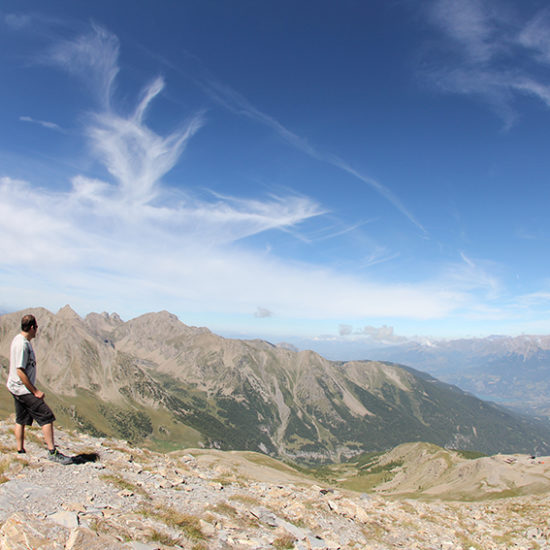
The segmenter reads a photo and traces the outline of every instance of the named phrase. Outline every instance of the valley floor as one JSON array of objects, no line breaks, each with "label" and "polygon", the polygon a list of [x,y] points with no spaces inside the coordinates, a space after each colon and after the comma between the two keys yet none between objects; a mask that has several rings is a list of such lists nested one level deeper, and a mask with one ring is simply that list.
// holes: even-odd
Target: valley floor
[{"label": "valley floor", "polygon": [[[411,549],[550,549],[550,493],[477,502],[425,501],[350,492],[323,486],[287,468],[245,453],[176,452],[165,455],[132,447],[121,441],[95,439],[87,435],[57,430],[57,443],[65,454],[98,453],[99,461],[64,466],[48,461],[37,430],[30,430],[26,456],[15,453],[11,422],[0,422],[0,549],[40,548],[44,550],[111,549],[146,550],[179,548],[192,549],[354,549],[379,550],[400,548]],[[250,460],[250,469],[243,468],[243,460]]]}]

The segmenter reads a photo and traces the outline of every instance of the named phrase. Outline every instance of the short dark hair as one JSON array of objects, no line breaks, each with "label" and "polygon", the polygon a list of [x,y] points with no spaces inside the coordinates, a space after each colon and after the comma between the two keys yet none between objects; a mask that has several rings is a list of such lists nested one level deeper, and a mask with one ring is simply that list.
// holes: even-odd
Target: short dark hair
[{"label": "short dark hair", "polygon": [[32,328],[36,327],[37,323],[35,317],[32,315],[28,314],[28,315],[23,316],[21,320],[21,329],[23,332],[27,332]]}]

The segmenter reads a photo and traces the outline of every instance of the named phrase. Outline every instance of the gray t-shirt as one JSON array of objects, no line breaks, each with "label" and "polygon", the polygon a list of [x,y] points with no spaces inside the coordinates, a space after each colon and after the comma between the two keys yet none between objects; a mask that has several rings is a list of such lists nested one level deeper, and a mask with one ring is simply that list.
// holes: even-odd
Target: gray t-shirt
[{"label": "gray t-shirt", "polygon": [[10,350],[10,367],[7,385],[8,390],[13,394],[18,395],[22,395],[31,393],[22,382],[16,370],[20,368],[24,370],[31,383],[35,386],[36,374],[36,361],[34,351],[30,342],[20,333],[13,339]]}]

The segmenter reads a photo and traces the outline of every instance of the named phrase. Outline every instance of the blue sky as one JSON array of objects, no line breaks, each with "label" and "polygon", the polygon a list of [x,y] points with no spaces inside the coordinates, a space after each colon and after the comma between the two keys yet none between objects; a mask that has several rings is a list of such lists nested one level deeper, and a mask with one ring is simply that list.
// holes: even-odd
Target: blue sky
[{"label": "blue sky", "polygon": [[543,1],[284,1],[264,1],[94,2],[4,0],[0,8],[0,309],[6,312],[39,305],[54,311],[68,303],[79,313],[117,311],[125,320],[150,311],[169,310],[187,324],[204,325],[223,335],[307,342],[374,345],[421,337],[450,338],[496,334],[545,333],[550,331],[549,241],[550,10]]}]

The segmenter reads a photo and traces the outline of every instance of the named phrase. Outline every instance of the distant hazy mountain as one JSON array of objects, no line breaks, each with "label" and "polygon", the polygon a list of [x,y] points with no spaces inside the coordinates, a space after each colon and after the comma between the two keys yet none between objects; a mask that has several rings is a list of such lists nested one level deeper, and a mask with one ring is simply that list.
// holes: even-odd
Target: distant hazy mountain
[{"label": "distant hazy mountain", "polygon": [[[116,314],[89,314],[84,320],[67,306],[54,315],[45,309],[33,310],[39,322],[39,335],[35,342],[41,383],[61,422],[98,434],[113,434],[134,441],[144,440],[155,447],[166,449],[199,445],[228,449],[258,450],[274,456],[308,460],[334,460],[363,451],[384,450],[404,442],[427,441],[438,445],[487,452],[550,452],[550,431],[546,425],[510,413],[411,368],[371,361],[330,362],[312,351],[297,352],[257,340],[247,341],[221,338],[205,328],[188,327],[168,312],[150,313],[124,323]],[[22,312],[0,316],[0,364],[6,373],[11,339],[18,331]],[[5,399],[1,407],[5,414],[12,411],[11,400]]]},{"label": "distant hazy mountain", "polygon": [[370,351],[370,357],[405,364],[429,373],[441,380],[455,385],[481,398],[510,406],[526,412],[550,416],[550,336],[524,336],[514,337],[495,336],[486,338],[445,341],[435,341],[422,344],[412,343]]}]

